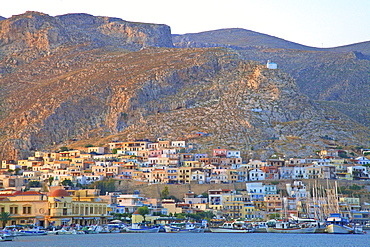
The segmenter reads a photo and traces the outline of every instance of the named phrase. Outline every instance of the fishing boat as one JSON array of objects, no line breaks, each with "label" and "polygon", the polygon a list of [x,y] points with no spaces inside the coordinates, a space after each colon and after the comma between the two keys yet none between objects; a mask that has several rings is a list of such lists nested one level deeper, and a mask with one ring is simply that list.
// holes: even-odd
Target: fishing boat
[{"label": "fishing boat", "polygon": [[332,234],[349,234],[354,232],[354,227],[351,227],[347,218],[341,217],[339,213],[334,213],[336,214],[330,214],[330,217],[328,217],[326,222],[327,224],[326,228],[326,232]]},{"label": "fishing boat", "polygon": [[211,227],[209,228],[211,232],[218,233],[249,233],[254,232],[254,228],[247,226],[244,221],[233,221],[231,222],[224,222],[221,226],[217,227]]},{"label": "fishing boat", "polygon": [[268,226],[265,230],[269,233],[294,233],[298,234],[307,233],[314,233],[317,227],[310,224],[304,223],[298,223],[286,222],[280,221],[282,222],[277,221],[279,222],[275,222],[275,224],[268,224]]},{"label": "fishing boat", "polygon": [[132,226],[130,227],[126,227],[126,232],[131,233],[158,233],[160,228],[161,227],[149,227],[143,224],[132,224]]},{"label": "fishing boat", "polygon": [[164,229],[166,233],[177,233],[181,230],[179,228],[168,225],[164,226]]}]

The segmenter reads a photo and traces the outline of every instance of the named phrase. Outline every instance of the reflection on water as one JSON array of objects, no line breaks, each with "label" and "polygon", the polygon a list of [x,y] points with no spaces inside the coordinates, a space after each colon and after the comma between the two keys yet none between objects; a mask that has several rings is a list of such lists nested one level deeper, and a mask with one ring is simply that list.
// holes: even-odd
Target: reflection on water
[{"label": "reflection on water", "polygon": [[242,233],[174,233],[119,233],[117,234],[97,234],[75,235],[26,236],[18,237],[12,242],[0,243],[1,246],[67,246],[138,246],[159,246],[163,247],[168,246],[189,246],[193,247],[202,246],[252,246],[277,247],[275,246],[294,247],[325,246],[329,247],[348,246],[370,246],[370,234],[360,235],[341,235],[319,234],[290,234]]}]

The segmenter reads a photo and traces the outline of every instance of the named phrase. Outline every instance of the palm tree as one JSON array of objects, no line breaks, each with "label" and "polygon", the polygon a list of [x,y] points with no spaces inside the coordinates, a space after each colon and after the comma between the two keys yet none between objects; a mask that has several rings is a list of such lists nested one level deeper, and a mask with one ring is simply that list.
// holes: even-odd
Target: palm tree
[{"label": "palm tree", "polygon": [[2,228],[4,229],[8,221],[9,221],[13,218],[11,218],[11,214],[7,212],[2,212],[0,215],[0,220],[2,223]]}]

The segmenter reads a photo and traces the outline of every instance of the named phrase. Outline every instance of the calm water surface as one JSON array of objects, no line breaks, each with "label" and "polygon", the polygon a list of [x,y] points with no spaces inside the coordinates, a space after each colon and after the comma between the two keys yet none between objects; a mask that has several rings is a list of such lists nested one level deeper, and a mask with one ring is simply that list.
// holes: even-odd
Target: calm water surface
[{"label": "calm water surface", "polygon": [[203,246],[259,246],[264,247],[273,246],[296,247],[300,246],[304,247],[315,246],[313,247],[323,246],[327,247],[354,246],[370,246],[370,234],[360,235],[341,235],[319,234],[288,234],[254,233],[245,234],[231,233],[205,233],[201,234],[193,233],[121,233],[117,234],[97,234],[75,235],[54,235],[18,237],[12,242],[1,242],[0,246],[59,246],[82,246],[86,247],[99,246],[148,246],[152,247],[157,246],[169,246],[173,247],[178,246],[188,246],[192,247]]}]

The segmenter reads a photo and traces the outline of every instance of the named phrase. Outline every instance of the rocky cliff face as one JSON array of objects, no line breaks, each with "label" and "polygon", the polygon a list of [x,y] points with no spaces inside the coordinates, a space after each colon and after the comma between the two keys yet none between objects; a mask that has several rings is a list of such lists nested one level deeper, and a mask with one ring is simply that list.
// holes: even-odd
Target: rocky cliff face
[{"label": "rocky cliff face", "polygon": [[[339,143],[359,145],[368,142],[368,129],[360,126],[332,109],[320,107],[299,92],[294,80],[288,75],[278,70],[268,70],[258,63],[245,61],[235,52],[226,48],[186,49],[162,48],[169,45],[170,35],[166,38],[168,27],[151,24],[128,24],[122,20],[78,14],[66,16],[52,17],[38,13],[31,12],[1,22],[0,50],[3,57],[0,68],[0,104],[0,158],[23,158],[35,150],[53,150],[68,144],[83,145],[89,143],[101,145],[113,140],[144,138],[159,138],[186,139],[195,144],[200,151],[220,145],[241,149],[246,155],[253,149],[261,157],[275,153],[285,153],[293,156],[306,155],[324,145],[322,136],[337,136]],[[208,136],[198,137],[196,132],[207,132]],[[21,26],[24,32],[14,31]]]},{"label": "rocky cliff face", "polygon": [[[288,75],[278,71],[267,70],[261,65],[244,61],[231,51],[219,48],[205,49],[166,49],[152,48],[130,53],[102,50],[87,51],[71,57],[67,50],[39,59],[30,64],[20,66],[18,73],[5,75],[0,81],[5,91],[2,98],[2,108],[0,126],[2,133],[1,139],[2,157],[23,157],[33,150],[41,150],[65,145],[70,139],[87,140],[96,144],[103,144],[114,139],[126,139],[167,137],[177,139],[190,139],[202,149],[223,145],[232,146],[246,151],[253,149],[269,154],[286,150],[303,154],[310,153],[323,143],[320,136],[341,134],[341,140],[351,144],[366,142],[366,130],[342,117],[335,112],[317,108],[314,103],[298,92],[295,83]],[[208,132],[209,136],[202,138],[194,138],[199,131]],[[295,150],[303,146],[302,151]]]},{"label": "rocky cliff face", "polygon": [[98,17],[86,14],[70,14],[54,17],[37,12],[27,12],[24,14],[15,16],[0,22],[0,61],[4,60],[0,68],[0,73],[8,72],[15,68],[14,65],[32,61],[42,56],[48,55],[62,48],[79,46],[83,49],[90,49],[102,47],[110,47],[113,49],[126,49],[132,51],[151,46],[158,47],[172,47],[172,42],[170,28],[165,25],[127,22],[117,18],[102,17]]},{"label": "rocky cliff face", "polygon": [[266,63],[268,59],[278,63],[278,68],[283,70],[290,74],[296,80],[299,90],[312,99],[317,100],[326,105],[330,105],[345,114],[368,127],[370,126],[370,115],[368,110],[370,99],[369,89],[370,75],[368,72],[370,69],[370,42],[366,42],[340,47],[323,49],[304,46],[263,34],[241,29],[225,29],[192,34],[175,35],[173,40],[176,47],[213,47],[217,46],[228,47],[238,51],[245,59]]}]

